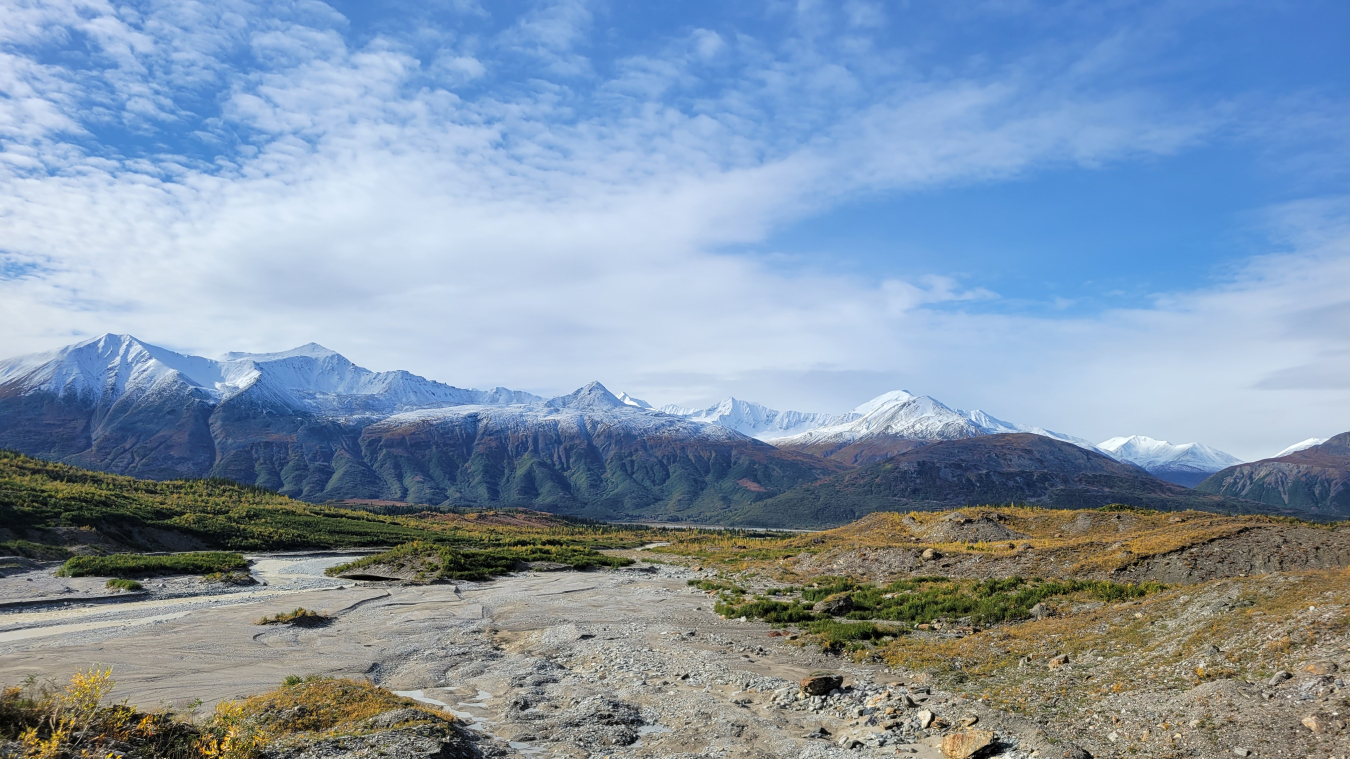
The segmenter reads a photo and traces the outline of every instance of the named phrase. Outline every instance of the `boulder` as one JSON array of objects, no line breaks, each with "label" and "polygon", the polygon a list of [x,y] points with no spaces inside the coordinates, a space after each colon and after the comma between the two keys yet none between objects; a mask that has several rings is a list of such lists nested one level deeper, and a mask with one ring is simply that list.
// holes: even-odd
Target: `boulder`
[{"label": "boulder", "polygon": [[1305,665],[1300,669],[1305,673],[1322,676],[1335,674],[1338,670],[1338,665],[1332,662],[1322,661],[1315,661]]},{"label": "boulder", "polygon": [[935,714],[931,711],[926,709],[920,711],[916,714],[917,726],[922,729],[929,727],[935,720]]},{"label": "boulder", "polygon": [[932,548],[928,548],[922,552],[921,557],[923,560],[928,561],[942,558],[942,554]]},{"label": "boulder", "polygon": [[1268,682],[1268,685],[1272,687],[1276,686],[1288,680],[1292,679],[1293,676],[1291,672],[1281,670],[1275,673]]},{"label": "boulder", "polygon": [[848,593],[838,593],[830,596],[817,603],[813,607],[813,612],[827,614],[835,616],[846,614],[854,609],[852,598]]},{"label": "boulder", "polygon": [[942,739],[941,748],[943,755],[949,759],[972,759],[990,750],[994,744],[994,735],[992,731],[981,730],[950,733]]},{"label": "boulder", "polygon": [[816,696],[824,696],[833,690],[842,686],[843,682],[842,676],[826,672],[814,672],[801,680],[799,684],[802,690],[809,695]]},{"label": "boulder", "polygon": [[1032,617],[1039,620],[1053,615],[1053,611],[1043,603],[1037,602],[1029,611]]},{"label": "boulder", "polygon": [[1054,669],[1064,666],[1069,663],[1069,657],[1065,654],[1061,654],[1049,660],[1048,667]]}]

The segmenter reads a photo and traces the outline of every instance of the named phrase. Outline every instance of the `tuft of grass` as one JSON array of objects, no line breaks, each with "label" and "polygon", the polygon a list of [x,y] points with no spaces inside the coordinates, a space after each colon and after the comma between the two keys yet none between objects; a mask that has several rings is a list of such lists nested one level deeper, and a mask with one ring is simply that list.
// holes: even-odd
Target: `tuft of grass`
[{"label": "tuft of grass", "polygon": [[299,607],[291,611],[279,613],[269,617],[264,617],[255,621],[255,625],[267,625],[286,624],[305,627],[322,626],[332,621],[332,617],[303,607]]},{"label": "tuft of grass", "polygon": [[130,592],[140,591],[144,589],[142,584],[134,580],[123,578],[115,578],[107,580],[105,584],[105,588],[125,591]]},{"label": "tuft of grass", "polygon": [[237,571],[228,571],[214,572],[203,575],[202,580],[209,583],[218,583],[236,585],[250,585],[256,582],[250,572],[246,570]]},{"label": "tuft of grass", "polygon": [[166,555],[116,554],[101,556],[76,556],[67,560],[57,572],[57,576],[68,577],[132,575],[143,577],[188,574],[202,574],[238,570],[247,568],[247,562],[241,554],[224,552],[199,552]]}]

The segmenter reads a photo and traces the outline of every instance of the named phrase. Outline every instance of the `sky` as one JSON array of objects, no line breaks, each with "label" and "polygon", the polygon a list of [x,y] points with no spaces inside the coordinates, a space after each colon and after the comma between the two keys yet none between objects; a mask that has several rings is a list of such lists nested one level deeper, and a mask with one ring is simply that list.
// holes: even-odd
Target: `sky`
[{"label": "sky", "polygon": [[507,386],[551,396],[595,380],[653,402],[700,406],[730,395],[803,411],[842,411],[898,388],[1095,440],[1131,434],[1212,445],[1249,460],[1296,442],[1350,430],[1350,36],[1350,4],[1330,1],[949,0],[945,2],[494,2],[439,0],[371,2],[8,0],[0,19],[0,357],[47,350],[111,331],[195,355],[278,350],[316,341],[376,371],[399,368],[463,387]]}]

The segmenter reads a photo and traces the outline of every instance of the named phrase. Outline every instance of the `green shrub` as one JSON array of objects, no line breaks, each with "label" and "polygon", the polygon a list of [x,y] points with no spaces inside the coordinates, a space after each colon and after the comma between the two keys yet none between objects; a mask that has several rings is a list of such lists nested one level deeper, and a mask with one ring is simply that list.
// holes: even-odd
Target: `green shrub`
[{"label": "green shrub", "polygon": [[408,566],[415,561],[424,563],[424,571],[431,573],[423,579],[484,580],[514,571],[523,563],[540,561],[565,564],[579,571],[599,566],[618,567],[633,564],[631,559],[603,554],[589,548],[564,545],[529,544],[498,548],[464,549],[433,543],[418,541],[399,546],[383,553],[370,556],[326,570],[329,575],[338,575],[376,565]]},{"label": "green shrub", "polygon": [[206,574],[247,568],[247,562],[241,554],[224,552],[201,552],[163,555],[115,554],[104,556],[76,556],[67,560],[57,572],[57,576],[68,577],[130,575],[143,577],[182,574]]},{"label": "green shrub", "polygon": [[120,578],[114,578],[108,580],[105,584],[105,588],[131,592],[143,590],[143,585],[135,580]]}]

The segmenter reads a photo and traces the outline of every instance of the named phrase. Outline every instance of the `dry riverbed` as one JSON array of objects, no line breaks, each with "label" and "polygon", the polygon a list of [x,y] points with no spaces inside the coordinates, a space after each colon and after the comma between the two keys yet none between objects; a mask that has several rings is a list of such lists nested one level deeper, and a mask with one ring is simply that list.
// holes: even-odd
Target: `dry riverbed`
[{"label": "dry riverbed", "polygon": [[[258,585],[191,592],[195,578],[146,583],[152,592],[124,603],[81,603],[73,583],[70,601],[0,613],[0,680],[12,684],[30,675],[58,680],[93,664],[112,666],[117,685],[113,696],[146,707],[220,701],[269,690],[289,674],[363,677],[410,697],[449,709],[483,735],[492,753],[558,757],[611,756],[939,756],[940,737],[971,721],[995,734],[996,749],[1011,759],[1054,745],[1039,727],[927,688],[884,669],[852,664],[768,634],[765,624],[722,620],[711,612],[712,599],[685,583],[698,574],[680,567],[641,565],[623,570],[518,574],[490,582],[413,586],[332,580],[321,570],[350,557],[331,555],[253,557]],[[256,619],[300,606],[328,613],[334,621],[319,627],[257,626]],[[805,697],[796,683],[820,668],[844,675],[844,687],[824,697]],[[0,580],[0,592],[30,583],[20,574]]]}]

